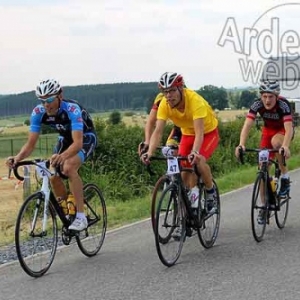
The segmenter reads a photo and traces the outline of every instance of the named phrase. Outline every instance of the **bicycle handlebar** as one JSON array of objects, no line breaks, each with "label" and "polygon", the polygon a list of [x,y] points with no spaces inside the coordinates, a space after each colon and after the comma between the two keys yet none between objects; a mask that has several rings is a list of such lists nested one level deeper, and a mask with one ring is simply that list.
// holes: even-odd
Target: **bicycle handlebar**
[{"label": "bicycle handlebar", "polygon": [[[150,161],[154,160],[163,161],[167,161],[169,159],[177,158],[179,162],[180,161],[188,161],[188,157],[186,156],[168,156],[164,157],[160,156],[152,156],[154,157],[150,157]],[[146,164],[146,168],[148,172],[151,176],[155,175],[155,173],[151,168],[149,163],[147,166]],[[191,169],[183,169],[186,170],[186,171]]]},{"label": "bicycle handlebar", "polygon": [[260,151],[265,150],[269,152],[270,153],[278,153],[282,156],[283,162],[284,167],[286,164],[285,160],[284,151],[282,148],[278,150],[278,149],[259,148],[245,148],[245,150],[244,151],[242,147],[239,147],[239,158],[241,163],[244,164],[244,153],[247,152],[254,152],[259,153]]},{"label": "bicycle handlebar", "polygon": [[[38,166],[38,163],[44,161],[46,165],[46,168],[49,169],[50,165],[50,160],[48,159],[35,159],[31,160],[26,160],[18,162],[17,162],[13,168],[13,172],[15,176],[18,180],[23,181],[24,179],[25,178],[18,173],[18,168],[22,166],[29,165],[33,165]],[[59,167],[54,168],[61,178],[65,179],[69,178],[68,177],[64,175],[61,171]]]}]

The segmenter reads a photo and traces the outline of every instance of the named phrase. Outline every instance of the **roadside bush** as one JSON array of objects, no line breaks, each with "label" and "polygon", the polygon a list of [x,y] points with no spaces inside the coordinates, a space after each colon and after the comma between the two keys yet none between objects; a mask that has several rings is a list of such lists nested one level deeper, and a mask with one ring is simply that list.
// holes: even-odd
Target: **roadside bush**
[{"label": "roadside bush", "polygon": [[[97,183],[102,189],[107,200],[125,201],[137,197],[145,196],[151,190],[158,177],[165,173],[166,166],[164,162],[155,162],[151,164],[151,168],[156,175],[150,176],[145,167],[140,161],[137,152],[138,144],[144,140],[144,129],[138,126],[126,126],[123,124],[111,125],[107,126],[104,121],[97,119],[95,123],[99,144],[96,148],[93,158],[84,165],[81,170],[85,180]],[[234,151],[239,142],[240,131],[244,120],[239,119],[234,121],[223,123],[219,123],[220,138],[220,143],[218,148],[210,160],[210,164],[214,177],[217,178],[236,169],[240,166],[235,157]],[[261,133],[254,126],[251,130],[247,144],[248,147],[258,147]],[[164,144],[173,125],[167,125],[161,144]],[[245,155],[246,163],[256,164],[256,156]]]}]

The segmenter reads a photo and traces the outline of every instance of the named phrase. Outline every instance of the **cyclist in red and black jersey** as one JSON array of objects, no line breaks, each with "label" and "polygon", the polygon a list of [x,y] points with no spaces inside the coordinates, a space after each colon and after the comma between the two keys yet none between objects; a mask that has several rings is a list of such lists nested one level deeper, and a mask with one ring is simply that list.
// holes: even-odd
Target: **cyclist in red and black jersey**
[{"label": "cyclist in red and black jersey", "polygon": [[[279,95],[280,93],[280,87],[278,82],[276,81],[267,80],[262,82],[259,88],[260,96],[251,106],[247,115],[241,132],[239,145],[235,151],[236,156],[239,157],[239,147],[245,148],[246,141],[251,128],[255,121],[256,115],[258,114],[262,117],[264,124],[262,130],[262,135],[260,145],[261,148],[267,148],[282,149],[284,153],[285,158],[290,158],[290,152],[289,148],[294,134],[292,115],[291,106],[287,99]],[[287,167],[283,165],[281,155],[277,155],[282,175],[281,180],[281,186],[280,193],[282,196],[286,195],[289,190],[289,184],[290,182]]]}]

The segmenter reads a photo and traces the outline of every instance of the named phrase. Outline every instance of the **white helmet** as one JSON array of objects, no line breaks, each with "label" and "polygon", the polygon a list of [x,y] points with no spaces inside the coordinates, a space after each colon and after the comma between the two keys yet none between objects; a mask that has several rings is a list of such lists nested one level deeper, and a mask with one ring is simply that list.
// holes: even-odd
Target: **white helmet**
[{"label": "white helmet", "polygon": [[55,95],[59,93],[61,90],[62,89],[61,86],[57,80],[53,79],[49,79],[47,80],[41,81],[38,85],[36,89],[36,95],[38,98],[42,97]]},{"label": "white helmet", "polygon": [[182,75],[172,72],[166,72],[160,77],[159,82],[158,84],[160,89],[163,89],[173,87],[180,87],[184,86],[184,81]]}]

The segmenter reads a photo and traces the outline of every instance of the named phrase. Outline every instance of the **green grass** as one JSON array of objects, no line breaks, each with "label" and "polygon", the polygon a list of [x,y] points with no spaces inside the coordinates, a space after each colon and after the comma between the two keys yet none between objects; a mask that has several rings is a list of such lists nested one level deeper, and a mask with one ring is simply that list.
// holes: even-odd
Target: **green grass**
[{"label": "green grass", "polygon": [[0,127],[6,127],[8,125],[12,125],[17,123],[21,123],[23,124],[25,120],[30,118],[30,113],[29,115],[25,115],[11,116],[4,118],[0,118]]},{"label": "green grass", "polygon": [[137,221],[144,219],[151,217],[150,216],[151,195],[144,198],[142,198],[129,200],[125,202],[109,201],[106,202],[107,207],[108,225],[108,229],[112,229]]}]

